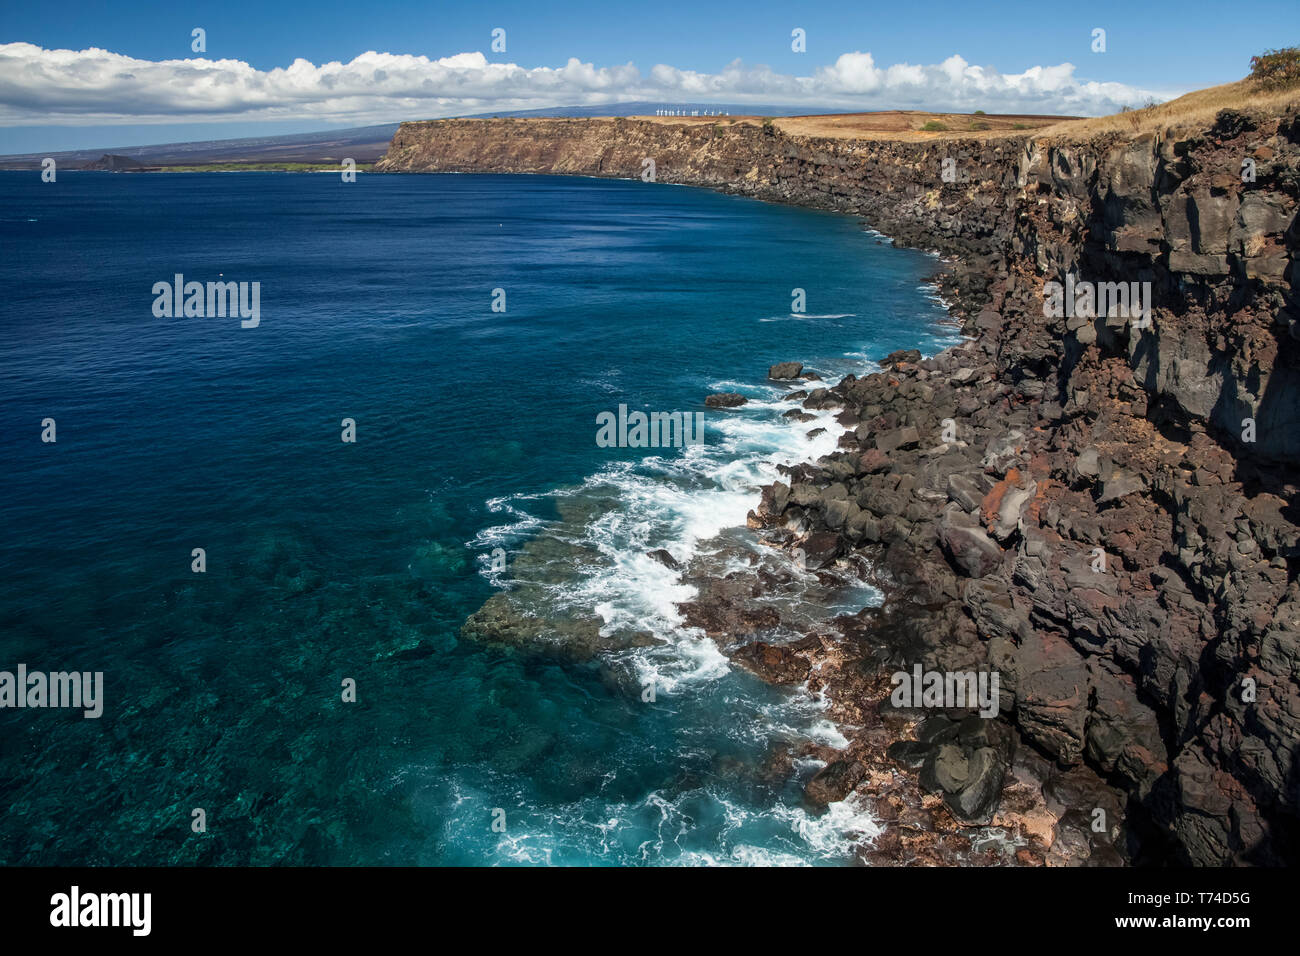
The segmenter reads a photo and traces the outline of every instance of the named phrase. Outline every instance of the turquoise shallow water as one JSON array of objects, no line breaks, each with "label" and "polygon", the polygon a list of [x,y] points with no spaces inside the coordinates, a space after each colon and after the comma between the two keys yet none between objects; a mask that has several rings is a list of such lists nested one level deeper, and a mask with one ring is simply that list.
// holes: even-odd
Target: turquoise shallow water
[{"label": "turquoise shallow water", "polygon": [[[779,390],[762,382],[768,364],[794,358],[832,379],[902,346],[934,351],[950,339],[942,308],[922,287],[934,260],[880,243],[856,219],[643,182],[508,176],[338,176],[267,174],[62,174],[55,185],[27,173],[0,173],[3,309],[0,342],[0,669],[103,671],[106,709],[98,721],[60,710],[0,710],[0,864],[504,864],[845,863],[872,828],[867,809],[847,806],[813,818],[798,803],[800,775],[763,772],[771,754],[810,736],[835,741],[817,705],[731,669],[707,640],[683,630],[672,606],[690,591],[643,551],[662,546],[684,561],[742,519],[778,463],[829,451],[835,434],[812,439],[780,418]],[[622,662],[660,687],[653,705],[609,679],[609,660],[575,664],[485,647],[458,637],[462,621],[511,576],[490,571],[492,548],[516,556],[552,541],[538,613],[594,616],[608,629],[644,629],[661,643]],[[740,390],[754,400],[740,412],[706,412],[705,446],[682,451],[598,448],[594,417],[617,408],[701,412],[704,394]],[[253,330],[230,318],[155,318],[151,287],[175,275],[261,282],[261,324]],[[790,314],[792,288],[806,290],[807,314]],[[193,547],[207,549],[207,573],[190,572]],[[339,441],[343,417],[357,421],[356,444]],[[39,441],[44,418],[57,420],[57,444]],[[194,807],[207,810],[208,832],[190,832]],[[492,312],[492,289],[506,289],[507,312]],[[341,701],[342,679],[356,680],[358,701]]]}]

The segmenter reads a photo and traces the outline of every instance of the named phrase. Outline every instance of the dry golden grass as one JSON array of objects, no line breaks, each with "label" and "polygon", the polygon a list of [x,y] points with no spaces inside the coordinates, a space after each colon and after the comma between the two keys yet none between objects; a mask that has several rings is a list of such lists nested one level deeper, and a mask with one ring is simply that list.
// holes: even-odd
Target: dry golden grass
[{"label": "dry golden grass", "polygon": [[1300,88],[1277,91],[1263,90],[1255,80],[1248,79],[1195,91],[1161,104],[1102,117],[1072,121],[1045,128],[1038,133],[1040,137],[1080,140],[1111,132],[1119,132],[1132,135],[1181,127],[1205,127],[1211,125],[1217,113],[1223,109],[1252,110],[1274,115],[1300,105]]},{"label": "dry golden grass", "polygon": [[[1208,127],[1221,109],[1253,110],[1275,115],[1300,105],[1300,88],[1278,91],[1265,90],[1251,77],[1236,82],[1195,91],[1165,103],[1096,118],[1077,118],[1057,116],[936,113],[917,111],[890,111],[764,118],[759,116],[685,116],[669,117],[639,116],[633,118],[656,123],[706,126],[761,125],[769,121],[782,132],[794,136],[842,138],[868,140],[922,141],[961,138],[1030,137],[1060,141],[1081,141],[1112,132],[1133,135],[1179,127]],[[947,127],[942,131],[927,131],[922,128],[933,121]],[[987,124],[988,130],[972,130],[972,124]]]},{"label": "dry golden grass", "polygon": [[[889,109],[873,113],[831,113],[818,116],[638,116],[629,118],[667,125],[706,126],[760,126],[768,121],[783,133],[800,137],[826,137],[846,139],[886,139],[922,142],[933,139],[986,139],[1000,137],[1031,137],[1059,142],[1077,142],[1110,133],[1134,135],[1180,127],[1208,127],[1221,109],[1241,109],[1276,114],[1300,106],[1300,87],[1276,91],[1265,90],[1252,78],[1202,89],[1161,104],[1093,118],[973,113],[929,113],[905,109]],[[947,128],[933,131],[923,128],[932,121]],[[987,130],[970,129],[976,124],[989,126]],[[613,117],[592,117],[609,122]]]},{"label": "dry golden grass", "polygon": [[[875,113],[793,117],[776,119],[775,124],[781,131],[797,135],[834,137],[912,139],[919,140],[948,137],[991,137],[1016,132],[1027,132],[1071,120],[1063,116],[938,113],[915,111],[887,111]],[[947,128],[941,131],[928,131],[923,128],[930,123],[937,123]],[[989,127],[985,129],[974,129],[976,125]]]},{"label": "dry golden grass", "polygon": [[[772,117],[771,122],[780,130],[789,135],[877,140],[922,140],[957,137],[985,137],[1028,132],[1070,121],[1067,116],[937,113],[918,111],[879,111],[875,112],[779,117]],[[760,125],[766,120],[763,116],[732,116],[726,117],[663,117],[641,116],[636,119],[666,124],[680,123],[694,125]],[[947,127],[946,131],[926,131],[922,128],[932,121]],[[972,130],[974,124],[988,125],[988,130]]]}]

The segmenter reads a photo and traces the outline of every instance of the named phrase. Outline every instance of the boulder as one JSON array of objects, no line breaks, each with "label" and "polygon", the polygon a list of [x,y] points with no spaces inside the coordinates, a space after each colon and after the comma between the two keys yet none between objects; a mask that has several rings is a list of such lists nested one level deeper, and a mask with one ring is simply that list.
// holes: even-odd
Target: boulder
[{"label": "boulder", "polygon": [[738,393],[716,393],[706,396],[705,401],[706,406],[712,408],[732,408],[741,406],[747,403],[748,399],[744,396]]},{"label": "boulder", "polygon": [[1017,655],[1016,705],[1019,722],[1026,736],[1064,765],[1076,764],[1081,760],[1086,742],[1090,681],[1087,667],[1076,651],[1062,640],[1041,638],[1038,642],[1027,642]]},{"label": "boulder", "polygon": [[845,498],[836,498],[824,501],[823,516],[827,526],[833,530],[839,530],[845,527],[861,510],[855,500]]},{"label": "boulder", "polygon": [[980,578],[990,573],[1001,565],[1003,558],[1002,549],[980,528],[948,522],[947,514],[940,524],[937,538],[956,567],[971,578]]},{"label": "boulder", "polygon": [[804,553],[805,566],[810,570],[819,570],[832,565],[839,556],[842,550],[843,543],[839,535],[832,531],[825,531],[811,534],[802,542],[801,547]]},{"label": "boulder", "polygon": [[883,359],[882,364],[888,367],[892,367],[901,364],[914,364],[920,362],[922,357],[920,351],[916,349],[909,349],[907,350],[898,350],[888,355]]},{"label": "boulder", "polygon": [[1101,492],[1097,503],[1102,504],[1114,501],[1133,493],[1145,490],[1146,482],[1138,475],[1123,469],[1116,468],[1103,482]]},{"label": "boulder", "polygon": [[657,561],[672,570],[677,571],[683,570],[683,565],[678,561],[665,549],[657,549],[647,552],[647,556]]},{"label": "boulder", "polygon": [[811,665],[809,658],[799,651],[806,645],[806,641],[794,646],[774,644],[757,640],[740,648],[731,654],[731,659],[766,682],[781,685],[798,685],[807,680]]},{"label": "boulder", "polygon": [[945,793],[955,793],[964,788],[969,779],[971,769],[969,759],[959,746],[952,744],[943,744],[936,752],[934,766],[935,781]]},{"label": "boulder", "polygon": [[954,473],[949,476],[947,483],[947,493],[950,500],[956,503],[966,512],[973,513],[979,508],[983,500],[984,492],[974,479],[960,473]]},{"label": "boulder", "polygon": [[886,453],[878,448],[873,447],[863,454],[859,460],[861,474],[876,474],[886,471],[890,465],[890,460]]},{"label": "boulder", "polygon": [[791,380],[796,379],[801,375],[803,368],[802,364],[797,362],[783,362],[769,367],[768,374],[769,379],[776,380]]},{"label": "boulder", "polygon": [[891,743],[887,749],[887,755],[901,765],[909,769],[920,769],[933,749],[931,745],[921,741],[902,740]]},{"label": "boulder", "polygon": [[817,807],[824,807],[831,803],[843,800],[866,774],[866,768],[856,760],[841,759],[832,762],[818,772],[805,787],[804,794],[809,803]]},{"label": "boulder", "polygon": [[956,817],[966,823],[983,825],[990,822],[1000,802],[1005,778],[1006,765],[993,747],[980,747],[973,752],[965,762],[966,773],[961,787],[943,794],[944,803]]}]

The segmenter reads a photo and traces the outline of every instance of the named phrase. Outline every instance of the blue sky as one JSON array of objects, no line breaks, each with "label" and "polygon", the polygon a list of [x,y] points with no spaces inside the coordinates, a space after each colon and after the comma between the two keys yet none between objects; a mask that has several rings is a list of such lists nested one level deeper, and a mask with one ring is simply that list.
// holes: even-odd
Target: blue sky
[{"label": "blue sky", "polygon": [[[639,99],[669,102],[767,102],[842,108],[986,108],[991,111],[1104,113],[1150,93],[1161,97],[1240,78],[1261,49],[1300,42],[1300,4],[1295,0],[1256,0],[1244,5],[1202,2],[1005,2],[984,4],[928,0],[922,3],[822,2],[806,7],[769,0],[717,3],[512,2],[448,4],[335,2],[107,3],[70,2],[9,4],[0,28],[0,43],[35,45],[0,49],[0,152],[289,132],[466,112]],[[240,69],[152,68],[151,63],[195,59],[240,61]],[[350,67],[333,73],[279,74],[298,58],[317,68],[335,60]],[[44,51],[106,50],[113,58],[57,59]],[[790,32],[795,26],[807,31],[807,52],[792,52]],[[206,54],[191,51],[191,28],[207,30]],[[506,52],[491,51],[491,29],[506,29]],[[1106,30],[1106,53],[1091,51],[1093,28]],[[357,61],[367,50],[405,58]],[[483,61],[438,60],[481,52]]]}]

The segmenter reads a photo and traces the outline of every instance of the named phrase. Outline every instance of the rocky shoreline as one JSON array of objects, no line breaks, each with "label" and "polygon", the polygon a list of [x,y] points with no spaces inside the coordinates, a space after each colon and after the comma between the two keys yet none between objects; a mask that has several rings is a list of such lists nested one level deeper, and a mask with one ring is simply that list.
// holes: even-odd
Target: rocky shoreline
[{"label": "rocky shoreline", "polygon": [[[840,453],[791,471],[788,482],[767,487],[749,524],[817,569],[865,554],[885,604],[838,623],[858,659],[846,670],[840,648],[828,678],[820,644],[737,655],[761,673],[793,684],[809,678],[859,722],[890,721],[889,685],[870,677],[919,665],[942,672],[996,672],[1001,676],[1004,725],[993,732],[962,712],[900,726],[916,737],[884,748],[896,763],[919,771],[918,782],[963,823],[989,823],[1016,785],[1053,797],[998,818],[1040,836],[1018,860],[1094,865],[1280,863],[1295,859],[1296,641],[1296,478],[1283,461],[1253,454],[1140,379],[1140,332],[1128,322],[1043,320],[1042,277],[1033,262],[1010,256],[995,268],[959,263],[946,282],[971,341],[925,360],[917,352],[892,354],[880,372],[789,397],[809,407],[837,406],[848,428]],[[859,749],[856,739],[848,754],[832,762],[810,785],[817,795],[842,796],[882,772],[880,742]],[[1284,334],[1273,336],[1273,376],[1294,368],[1295,344]],[[1221,115],[1219,137],[1255,127],[1254,120]],[[1277,220],[1275,236],[1294,220],[1294,180]],[[1160,315],[1164,329],[1179,319],[1172,308]],[[1289,262],[1296,236],[1292,223],[1286,246]]]},{"label": "rocky shoreline", "polygon": [[[791,410],[835,408],[847,430],[838,451],[766,488],[749,525],[819,575],[863,569],[885,594],[885,603],[792,642],[763,640],[775,621],[743,597],[781,583],[684,575],[701,593],[683,612],[689,623],[721,636],[731,659],[770,680],[826,692],[851,744],[808,783],[808,800],[823,804],[856,792],[870,795],[887,825],[873,859],[894,862],[953,862],[966,827],[1001,824],[1021,835],[1017,863],[1279,865],[1300,859],[1300,338],[1295,252],[1300,244],[1300,113],[1294,107],[1276,116],[1224,110],[1209,128],[1172,128],[1156,134],[1105,133],[1083,142],[1011,138],[911,143],[789,137],[770,127],[692,128],[618,120],[404,124],[378,169],[638,174],[642,157],[657,157],[659,179],[860,214],[899,243],[937,250],[953,260],[942,286],[970,341],[930,358],[895,352],[878,372],[828,385],[792,380]],[[895,710],[889,703],[889,673],[917,666],[944,672],[995,672],[1001,676],[1000,719]],[[1126,316],[1045,315],[1047,282],[1147,282],[1150,324]]]},{"label": "rocky shoreline", "polygon": [[[993,659],[980,634],[992,624],[1005,642],[1033,635],[1029,620],[1020,620],[994,575],[1018,526],[1013,516],[1029,497],[1014,472],[1023,450],[1009,432],[1035,427],[1028,407],[1008,416],[1010,390],[999,387],[991,351],[976,337],[925,360],[916,350],[888,355],[879,373],[846,378],[828,389],[793,361],[769,369],[769,381],[790,381],[792,410],[836,408],[846,429],[837,454],[785,469],[788,481],[766,486],[747,524],[798,566],[832,586],[863,577],[882,591],[885,600],[790,643],[751,639],[781,626],[766,600],[787,581],[737,572],[718,579],[705,568],[686,571],[700,597],[681,607],[686,623],[714,637],[732,662],[774,684],[800,686],[831,701],[828,713],[850,742],[845,749],[810,748],[808,754],[826,764],[805,786],[805,800],[815,808],[856,795],[865,798],[885,828],[862,858],[873,864],[1122,865],[1133,856],[1124,791],[1090,766],[1045,752],[1012,721],[984,719],[969,709],[895,708],[890,674],[921,666],[942,671],[997,671],[1004,679],[1001,707],[1010,713],[1016,690],[1026,713],[1032,703],[1048,710],[1069,706],[1086,683],[1051,672],[1056,663],[1043,656],[1016,670],[1015,646],[997,647],[1011,656]],[[957,317],[971,300],[958,263],[943,277]],[[978,851],[972,841],[992,827],[1006,832],[1003,848]],[[922,442],[948,427],[957,437],[951,442]]]}]

